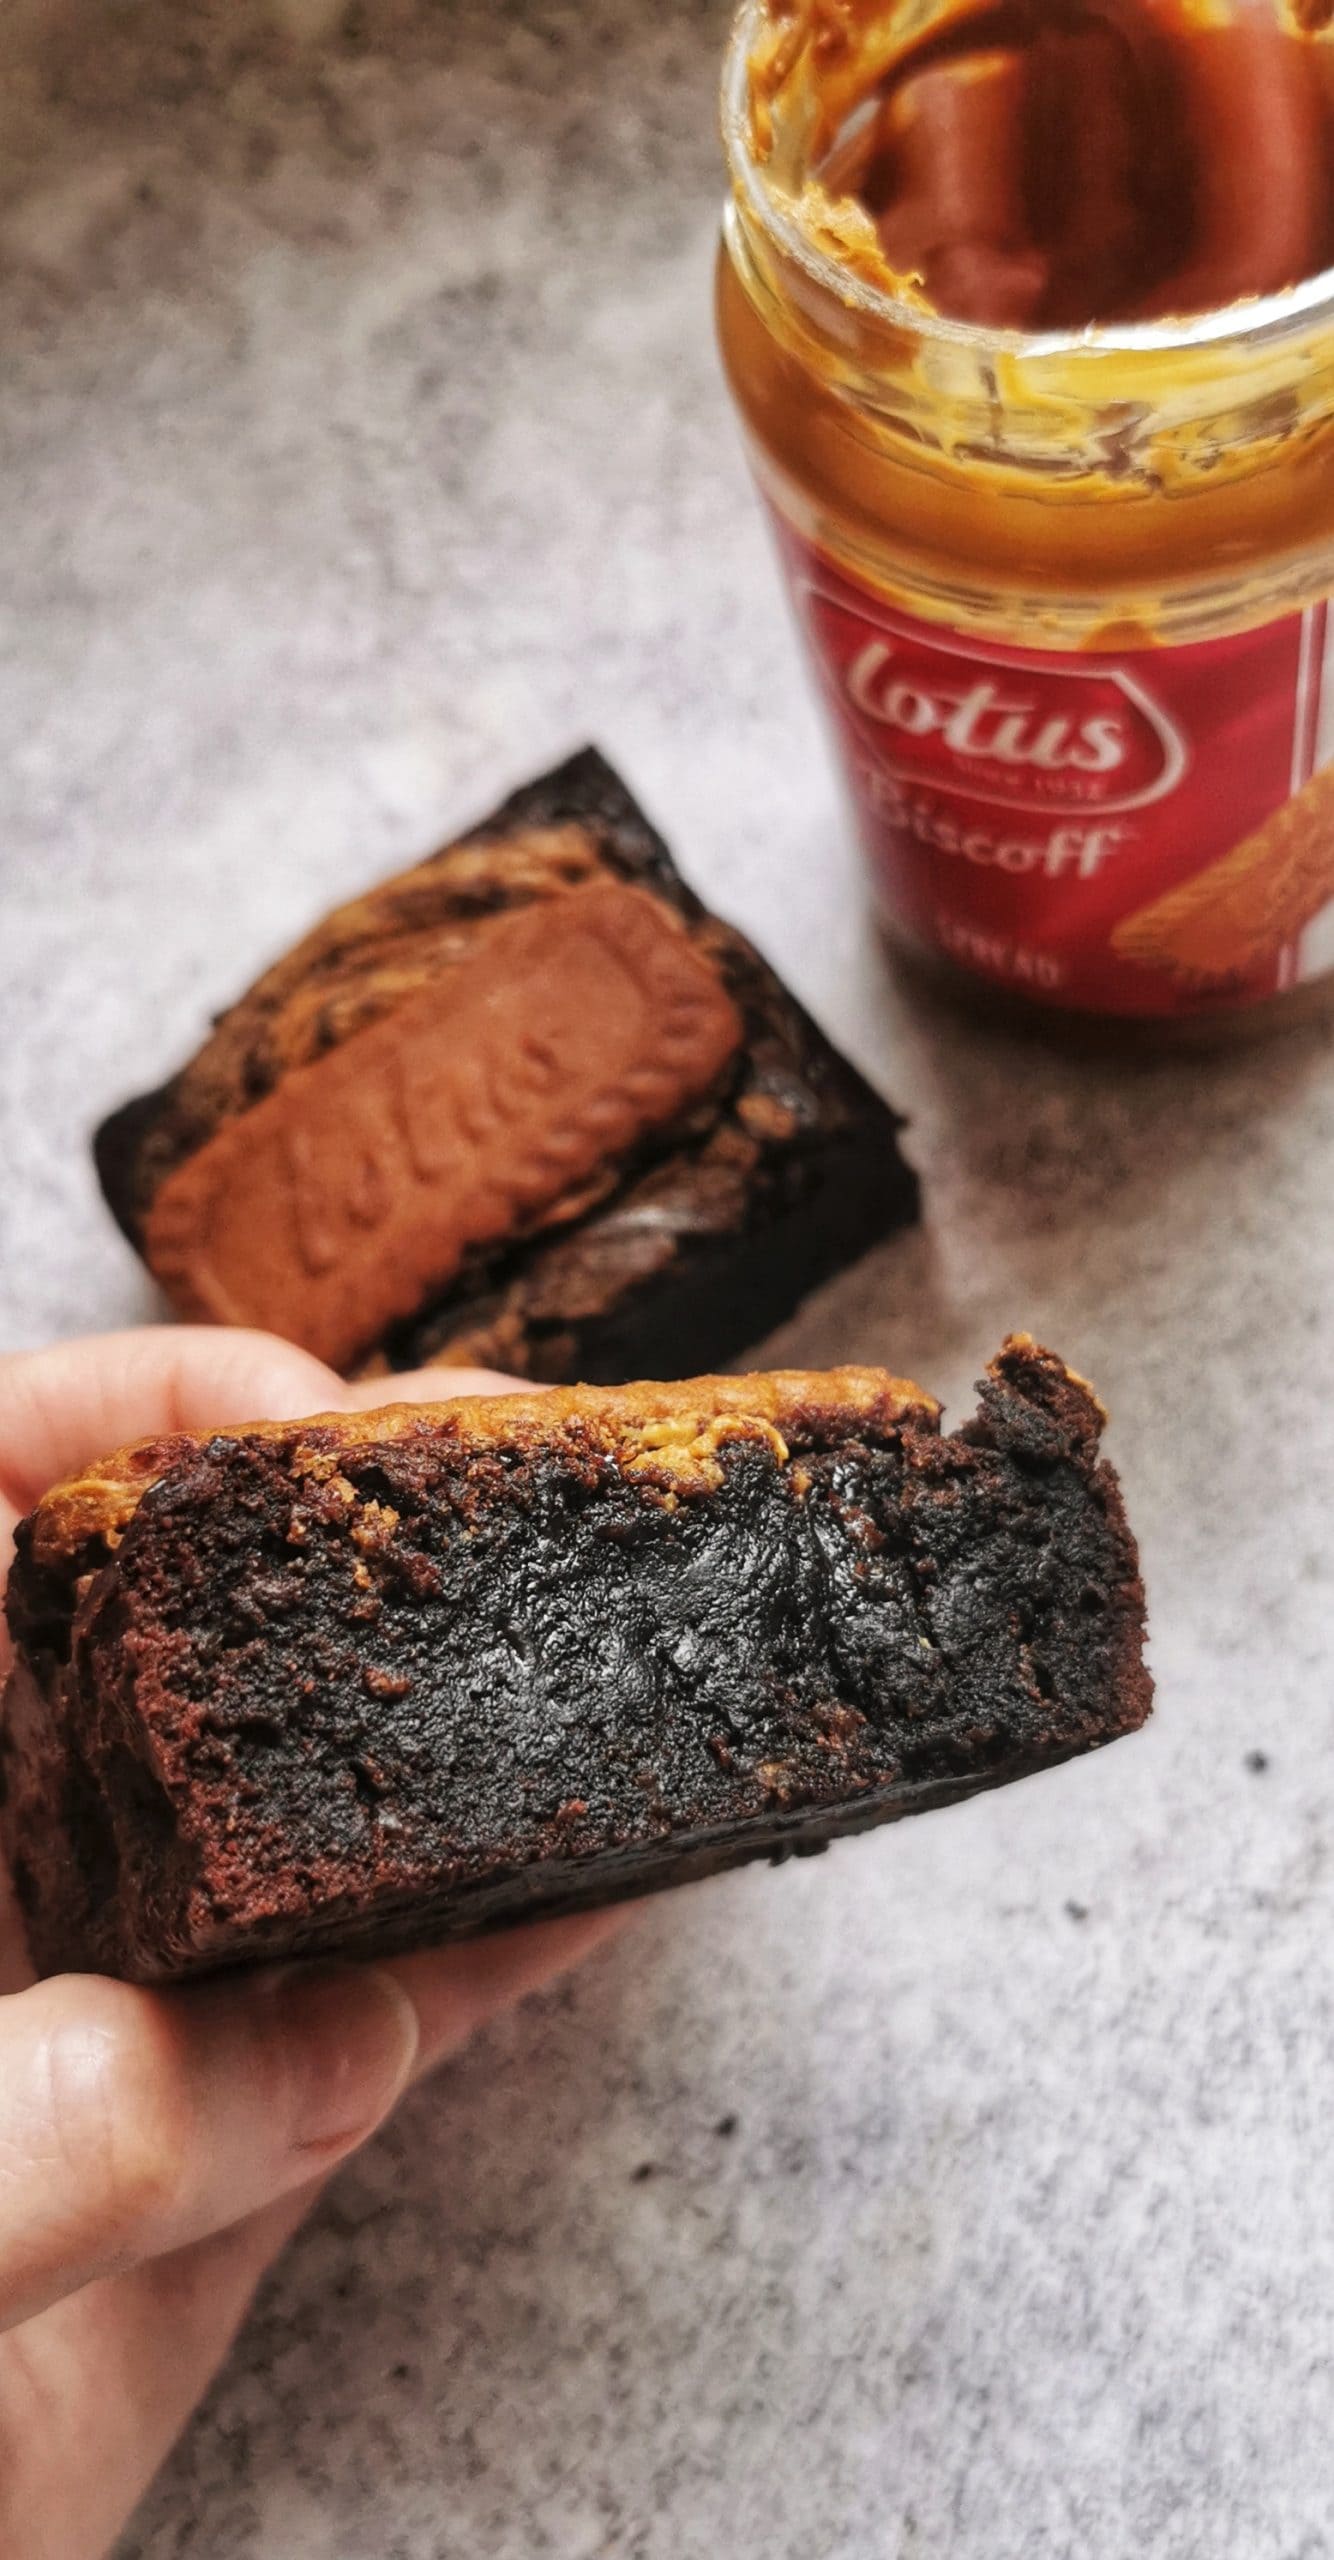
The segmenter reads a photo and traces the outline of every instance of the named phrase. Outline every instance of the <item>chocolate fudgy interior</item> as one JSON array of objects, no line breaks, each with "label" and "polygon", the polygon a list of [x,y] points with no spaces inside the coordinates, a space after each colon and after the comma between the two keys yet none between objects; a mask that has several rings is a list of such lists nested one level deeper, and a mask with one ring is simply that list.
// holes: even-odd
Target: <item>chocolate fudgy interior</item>
[{"label": "chocolate fudgy interior", "polygon": [[21,1530],[9,1607],[19,1657],[3,1735],[4,1829],[37,1961],[154,1979],[289,1950],[396,1947],[642,1893],[762,1855],[779,1856],[1013,1779],[1130,1731],[1148,1712],[1142,1589],[1115,1479],[1097,1454],[1101,1409],[1054,1357],[1018,1339],[987,1375],[978,1419],[945,1438],[931,1399],[872,1370],[523,1397],[269,1427],[143,1450],[56,1494]]},{"label": "chocolate fudgy interior", "polygon": [[[270,1323],[349,1369],[391,1371],[430,1362],[490,1364],[540,1380],[603,1379],[716,1367],[772,1331],[813,1285],[916,1216],[917,1180],[898,1149],[898,1118],[835,1050],[749,942],[706,910],[681,879],[666,847],[603,758],[590,749],[516,794],[477,829],[330,916],[223,1015],[197,1056],[163,1087],[124,1106],[96,1134],[96,1164],[110,1207],[182,1311]],[[538,909],[555,924],[593,913],[599,891],[605,912],[666,920],[659,959],[676,951],[734,1026],[727,1053],[706,1085],[634,1127],[622,1117],[599,1157],[580,1160],[567,1184],[535,1189],[500,1231],[466,1242],[438,1283],[406,1279],[388,1216],[377,1261],[375,1190],[411,1219],[415,1172],[398,1161],[380,1093],[400,1033],[429,1048],[433,1008],[445,1038],[481,968],[504,973],[497,923]],[[280,1105],[312,1108],[312,1078],[337,1054],[343,1086],[331,1109],[347,1143],[328,1152],[356,1192],[325,1240],[323,1284],[353,1258],[341,1324],[317,1340],[300,1301],[311,1283],[297,1270],[285,1305],[280,1276],[263,1304],[198,1300],[181,1234],[198,1244],[198,1204],[178,1197],[194,1162],[229,1135],[231,1195],[244,1214],[248,1149],[258,1196],[270,1201],[284,1133],[268,1126]],[[561,1137],[571,1033],[537,1044],[531,1072],[551,1075],[549,1131]],[[516,984],[507,1028],[502,1004],[491,1084],[505,1079],[530,1027],[531,998]],[[243,1252],[276,1221],[239,1216]],[[613,1123],[618,1071],[610,1061],[600,1108]],[[364,1166],[353,1126],[360,1104],[372,1123]],[[449,1156],[428,1111],[417,1139]],[[367,1315],[386,1285],[401,1312]],[[652,1038],[630,1081],[656,1065]],[[320,1220],[307,1172],[303,1215]],[[460,1188],[452,1159],[441,1188]],[[483,1149],[483,1170],[504,1151]]]}]

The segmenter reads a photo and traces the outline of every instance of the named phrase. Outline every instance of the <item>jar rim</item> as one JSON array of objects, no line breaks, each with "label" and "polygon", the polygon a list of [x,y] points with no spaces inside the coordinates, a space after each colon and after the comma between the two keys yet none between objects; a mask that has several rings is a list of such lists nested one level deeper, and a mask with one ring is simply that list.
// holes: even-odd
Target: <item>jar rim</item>
[{"label": "jar rim", "polygon": [[1334,265],[1279,292],[1186,317],[1035,332],[958,320],[896,295],[855,273],[809,239],[751,149],[749,64],[752,48],[767,19],[767,0],[739,0],[725,59],[722,102],[723,139],[733,191],[810,281],[860,316],[929,344],[969,351],[982,362],[994,357],[1018,358],[1030,363],[1046,359],[1099,361],[1111,357],[1165,357],[1211,347],[1233,347],[1240,353],[1260,343],[1272,345],[1326,318],[1334,325]]}]

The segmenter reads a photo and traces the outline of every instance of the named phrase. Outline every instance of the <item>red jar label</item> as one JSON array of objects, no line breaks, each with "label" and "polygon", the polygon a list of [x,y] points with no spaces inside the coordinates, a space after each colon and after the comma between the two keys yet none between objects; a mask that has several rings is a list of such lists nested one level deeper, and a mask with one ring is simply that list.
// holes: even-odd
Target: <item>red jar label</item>
[{"label": "red jar label", "polygon": [[862,835],[889,918],[914,941],[999,984],[1055,1005],[1125,1015],[1177,1014],[1250,1003],[1334,967],[1334,618],[1323,604],[1227,639],[1105,654],[997,648],[901,614],[843,573],[779,519],[779,539],[795,602],[847,768]]}]

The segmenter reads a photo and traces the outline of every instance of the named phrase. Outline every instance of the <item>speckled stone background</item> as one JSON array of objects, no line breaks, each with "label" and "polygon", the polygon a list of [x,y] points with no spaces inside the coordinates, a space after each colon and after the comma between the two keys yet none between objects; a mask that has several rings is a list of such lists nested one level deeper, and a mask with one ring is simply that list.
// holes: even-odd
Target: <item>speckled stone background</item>
[{"label": "speckled stone background", "polygon": [[887,1358],[961,1401],[1006,1326],[1029,1324],[1103,1385],[1151,1580],[1159,1720],[1105,1758],[779,1873],[750,1873],[663,1903],[578,1982],[491,2033],[348,2172],[267,2289],[229,2369],[123,2547],[123,2560],[1220,2560],[1314,2560],[1334,2551],[1334,2195],[1328,2130],[1334,2086],[1334,1539],[1334,1082],[1320,1032],[1217,1061],[1143,1067],[1078,1061],[976,1032],[893,989],[873,952],[834,790],[721,393],[707,307],[719,180],[711,117],[723,11],[695,0],[369,0],[349,8],[82,4],[70,25],[36,7],[8,20],[0,98],[0,507],[3,511],[0,1336],[10,1346],[148,1315],[151,1299],[95,1198],[84,1139],[101,1109],[177,1060],[211,1008],[318,911],[589,735],[621,762],[704,889],[753,930],[874,1076],[911,1109],[928,1223],[827,1292],[777,1347],[800,1358]]}]

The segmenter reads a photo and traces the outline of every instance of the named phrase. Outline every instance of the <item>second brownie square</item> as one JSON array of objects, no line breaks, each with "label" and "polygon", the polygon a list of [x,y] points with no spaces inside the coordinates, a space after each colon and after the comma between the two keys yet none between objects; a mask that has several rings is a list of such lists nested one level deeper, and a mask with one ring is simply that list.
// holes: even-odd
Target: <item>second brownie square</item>
[{"label": "second brownie square", "polygon": [[470,833],[331,915],[224,1014],[195,1058],[164,1086],[118,1110],[96,1134],[97,1167],[110,1206],[181,1314],[282,1332],[345,1370],[401,1370],[426,1363],[491,1365],[544,1381],[602,1381],[713,1368],[761,1340],[819,1282],[917,1215],[918,1184],[898,1145],[899,1119],[830,1043],[752,945],[702,905],[617,775],[591,748],[520,791]]}]

